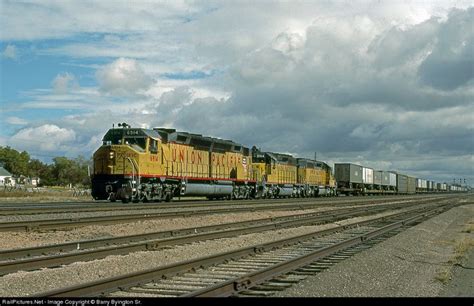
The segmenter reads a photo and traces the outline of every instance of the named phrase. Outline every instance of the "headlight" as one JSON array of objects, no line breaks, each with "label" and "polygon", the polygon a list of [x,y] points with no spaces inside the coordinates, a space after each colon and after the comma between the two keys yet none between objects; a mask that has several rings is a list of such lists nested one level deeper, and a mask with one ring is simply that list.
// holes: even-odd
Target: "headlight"
[{"label": "headlight", "polygon": [[114,151],[110,151],[109,153],[109,157],[110,159],[114,159],[115,155],[115,152]]}]

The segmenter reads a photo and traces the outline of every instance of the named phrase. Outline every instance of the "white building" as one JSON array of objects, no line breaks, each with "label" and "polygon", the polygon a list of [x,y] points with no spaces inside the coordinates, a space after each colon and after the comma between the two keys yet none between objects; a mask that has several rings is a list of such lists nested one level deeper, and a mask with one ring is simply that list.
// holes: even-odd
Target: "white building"
[{"label": "white building", "polygon": [[15,180],[12,178],[12,174],[2,167],[0,167],[0,186],[14,186],[15,184]]},{"label": "white building", "polygon": [[35,186],[36,187],[38,186],[40,182],[40,178],[38,177],[32,177],[31,180],[31,185]]}]

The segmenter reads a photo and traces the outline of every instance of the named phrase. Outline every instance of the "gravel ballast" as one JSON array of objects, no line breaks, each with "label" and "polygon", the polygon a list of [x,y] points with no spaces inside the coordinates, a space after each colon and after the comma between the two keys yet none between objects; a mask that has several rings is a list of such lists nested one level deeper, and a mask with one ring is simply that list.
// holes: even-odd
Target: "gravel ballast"
[{"label": "gravel ballast", "polygon": [[[0,245],[2,249],[8,249],[32,247],[44,245],[55,244],[78,241],[140,234],[161,231],[175,230],[179,229],[221,224],[240,221],[245,221],[294,215],[307,214],[342,209],[339,207],[323,207],[314,209],[275,211],[263,211],[219,214],[209,215],[199,215],[186,217],[155,219],[107,225],[97,225],[87,226],[66,230],[51,231],[11,232],[0,232]],[[356,207],[361,206],[349,206],[343,208]],[[81,217],[87,217],[84,213]],[[391,204],[398,204],[398,202],[390,203]],[[378,205],[367,205],[367,207]]]},{"label": "gravel ballast", "polygon": [[302,214],[306,214],[337,209],[338,208],[319,208],[315,209],[294,211],[266,211],[243,213],[238,213],[195,216],[140,221],[107,225],[97,225],[81,227],[67,230],[36,232],[0,232],[0,244],[3,249],[7,249],[31,247],[43,245],[54,244],[83,240],[97,239],[140,234],[153,232],[173,230],[211,225],[223,224],[232,222],[252,220]]},{"label": "gravel ballast", "polygon": [[[109,256],[103,259],[89,262],[77,262],[60,268],[26,272],[21,271],[16,273],[6,275],[0,278],[0,295],[13,297],[20,296],[25,296],[62,287],[99,279],[156,267],[163,265],[217,253],[224,252],[240,248],[296,236],[337,226],[337,224],[326,224],[317,226],[309,226],[287,229],[283,229],[234,237],[194,243],[155,251],[143,252],[138,252],[123,256]],[[338,224],[345,224],[383,216],[394,213],[394,211],[366,217],[359,217],[339,222]]]},{"label": "gravel ballast", "polygon": [[[449,275],[454,266],[453,262],[456,255],[455,242],[466,239],[474,242],[474,233],[465,230],[466,226],[474,223],[474,205],[465,205],[450,210],[440,215],[426,221],[335,265],[324,271],[309,277],[288,289],[273,295],[277,297],[425,297],[459,295],[474,296],[474,292],[458,292],[453,294],[446,289],[450,281]],[[472,278],[465,280],[472,283]]]},{"label": "gravel ballast", "polygon": [[[465,205],[451,210],[433,218],[345,261],[278,294],[277,296],[436,296],[445,285],[436,278],[448,267],[453,255],[455,241],[460,237],[472,237],[473,232],[461,232],[469,222],[473,223],[474,205]],[[110,256],[106,258],[89,262],[78,262],[59,268],[9,274],[0,278],[0,295],[13,297],[26,296],[80,283],[156,267],[181,261],[291,237],[336,226],[394,213],[395,211],[367,217],[360,217],[331,224],[277,230],[209,241],[200,242],[153,251],[134,253],[122,256]],[[270,211],[233,214],[203,216],[147,221],[105,226],[90,226],[69,231],[17,233],[0,233],[0,245],[4,248],[23,247],[104,237],[119,236],[149,232],[272,217],[297,213],[293,211]],[[306,214],[314,210],[299,211]],[[325,276],[321,281],[316,278]],[[330,271],[338,268],[334,273]]]}]

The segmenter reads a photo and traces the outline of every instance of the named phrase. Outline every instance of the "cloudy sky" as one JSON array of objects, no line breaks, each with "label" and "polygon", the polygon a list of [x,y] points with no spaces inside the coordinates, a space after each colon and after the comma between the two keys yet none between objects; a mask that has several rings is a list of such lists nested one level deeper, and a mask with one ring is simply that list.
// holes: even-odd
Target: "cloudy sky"
[{"label": "cloudy sky", "polygon": [[264,150],[289,153],[301,157],[316,157],[329,163],[351,162],[386,170],[396,170],[419,177],[449,182],[462,178],[474,186],[474,8],[471,1],[268,1],[48,1],[4,1],[0,2],[0,50],[1,108],[0,145],[29,151],[33,157],[49,162],[53,156],[90,156],[100,145],[102,137],[113,123],[126,122],[133,126],[150,127],[164,126],[233,140],[248,146],[256,145]]}]

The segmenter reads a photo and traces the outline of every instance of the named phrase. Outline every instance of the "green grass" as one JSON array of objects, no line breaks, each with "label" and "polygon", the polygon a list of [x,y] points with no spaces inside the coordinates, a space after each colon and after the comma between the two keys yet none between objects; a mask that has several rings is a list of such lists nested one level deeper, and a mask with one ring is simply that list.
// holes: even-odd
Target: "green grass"
[{"label": "green grass", "polygon": [[55,189],[43,189],[39,191],[35,189],[30,188],[26,190],[24,189],[15,189],[8,191],[0,188],[0,201],[6,202],[22,200],[35,201],[68,201],[66,200],[79,201],[90,200],[93,198],[89,195],[74,195],[74,191],[72,190],[62,188],[62,189],[57,188]]}]

